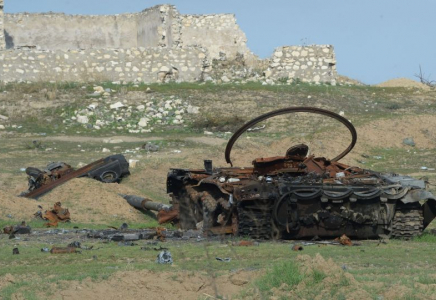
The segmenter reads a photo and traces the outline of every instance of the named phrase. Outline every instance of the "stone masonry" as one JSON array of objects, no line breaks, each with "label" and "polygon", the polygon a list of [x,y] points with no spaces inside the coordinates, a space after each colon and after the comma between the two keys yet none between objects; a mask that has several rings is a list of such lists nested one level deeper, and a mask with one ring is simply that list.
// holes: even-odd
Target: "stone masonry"
[{"label": "stone masonry", "polygon": [[297,78],[304,82],[313,82],[317,83],[324,82],[335,83],[337,75],[336,68],[336,61],[333,46],[329,45],[313,45],[311,46],[292,46],[280,47],[275,50],[268,69],[265,73],[267,78],[293,80]]},{"label": "stone masonry", "polygon": [[301,81],[306,82],[334,84],[337,76],[335,55],[332,45],[286,46],[276,49],[272,57],[266,60],[260,59],[249,50],[245,34],[239,27],[233,14],[201,15],[183,15],[172,5],[158,5],[144,10],[138,13],[107,16],[103,15],[68,15],[61,13],[33,13],[3,14],[3,0],[0,0],[0,81],[6,82],[19,81],[100,81],[135,82],[204,81],[222,82],[241,81],[261,81],[265,83]]},{"label": "stone masonry", "polygon": [[152,48],[116,49],[62,50],[12,50],[0,51],[0,78],[4,81],[14,82],[25,81],[59,81],[82,82],[96,81],[135,82],[164,82],[170,80],[192,82],[199,81],[203,73],[205,50],[200,47],[186,47],[182,49],[169,49],[156,47]]}]

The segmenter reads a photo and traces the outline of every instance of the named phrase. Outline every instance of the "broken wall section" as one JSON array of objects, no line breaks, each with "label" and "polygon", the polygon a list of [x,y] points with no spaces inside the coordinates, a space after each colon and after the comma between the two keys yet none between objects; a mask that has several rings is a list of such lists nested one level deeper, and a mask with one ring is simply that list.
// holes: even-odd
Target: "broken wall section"
[{"label": "broken wall section", "polygon": [[298,79],[304,82],[327,83],[336,84],[337,75],[335,54],[333,45],[312,45],[308,46],[286,46],[277,48],[271,57],[269,67],[265,72],[265,77],[273,80],[290,81]]},{"label": "broken wall section", "polygon": [[180,43],[180,15],[174,5],[159,5],[145,10],[137,14],[137,41],[138,47],[177,47]]},{"label": "broken wall section", "polygon": [[255,56],[250,51],[246,44],[247,40],[245,33],[240,28],[236,22],[236,17],[232,14],[219,14],[217,15],[181,15],[181,41],[185,47],[185,45],[200,45],[208,49],[210,56],[212,59],[220,57],[220,52],[225,53],[228,59],[234,59],[238,53],[243,54],[246,59],[248,59]]},{"label": "broken wall section", "polygon": [[144,82],[148,83],[161,82],[172,80],[177,81],[195,82],[202,78],[204,70],[204,60],[207,54],[206,50],[200,47],[186,47],[180,49],[156,48],[108,49],[70,50],[66,51],[62,50],[49,51],[24,49],[6,50],[0,52],[0,81],[15,82],[27,81],[34,82],[41,81],[46,82],[50,81],[87,82],[97,81],[128,82]]},{"label": "broken wall section", "polygon": [[1,50],[5,49],[6,45],[5,37],[4,32],[4,1],[2,0],[0,0],[0,50]]},{"label": "broken wall section", "polygon": [[61,13],[44,13],[38,14],[21,13],[17,14],[5,14],[5,21],[4,26],[7,39],[7,49],[27,47],[49,50],[58,50],[81,49],[128,48],[137,47],[137,14],[124,14],[108,16],[78,15],[68,15]]}]

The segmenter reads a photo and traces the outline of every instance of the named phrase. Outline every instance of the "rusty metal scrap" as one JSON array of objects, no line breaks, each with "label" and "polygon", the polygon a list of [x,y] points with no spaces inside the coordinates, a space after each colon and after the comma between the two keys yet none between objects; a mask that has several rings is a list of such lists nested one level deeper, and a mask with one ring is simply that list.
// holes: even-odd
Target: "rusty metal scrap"
[{"label": "rusty metal scrap", "polygon": [[45,224],[48,227],[57,227],[59,222],[70,222],[71,219],[69,210],[63,208],[61,203],[60,202],[56,202],[52,210],[48,210],[43,213],[40,211],[34,214],[37,217],[39,217],[49,222]]},{"label": "rusty metal scrap", "polygon": [[78,251],[76,247],[53,247],[50,251],[51,254],[67,254],[76,253],[80,253],[82,252]]},{"label": "rusty metal scrap", "polygon": [[302,251],[303,249],[303,247],[301,245],[297,244],[293,246],[292,249],[294,251]]},{"label": "rusty metal scrap", "polygon": [[42,171],[32,167],[27,168],[26,171],[29,177],[29,191],[23,194],[24,197],[36,199],[56,187],[72,179],[82,177],[88,177],[107,183],[119,182],[123,177],[129,175],[129,164],[123,155],[117,154],[100,159],[77,170],[75,170],[67,164],[61,162],[57,163],[52,163],[48,165],[46,170]]},{"label": "rusty metal scrap", "polygon": [[348,246],[352,246],[353,244],[350,238],[348,237],[344,234],[342,236],[335,239],[335,241],[338,241],[341,245]]}]

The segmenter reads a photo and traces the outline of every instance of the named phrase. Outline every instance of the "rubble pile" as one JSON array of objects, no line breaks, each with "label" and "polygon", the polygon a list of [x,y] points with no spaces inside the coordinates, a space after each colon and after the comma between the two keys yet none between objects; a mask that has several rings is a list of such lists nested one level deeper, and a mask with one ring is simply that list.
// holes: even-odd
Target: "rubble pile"
[{"label": "rubble pile", "polygon": [[73,125],[82,124],[86,128],[99,130],[105,128],[120,130],[126,130],[130,133],[144,133],[151,132],[157,127],[168,125],[183,126],[187,118],[186,114],[198,114],[199,108],[191,105],[187,102],[174,96],[164,99],[151,98],[140,102],[125,100],[121,100],[117,97],[109,97],[112,90],[96,86],[92,96],[102,96],[101,100],[107,99],[104,103],[98,99],[87,106],[73,111],[64,110],[60,117],[65,118],[63,122],[67,127]]}]

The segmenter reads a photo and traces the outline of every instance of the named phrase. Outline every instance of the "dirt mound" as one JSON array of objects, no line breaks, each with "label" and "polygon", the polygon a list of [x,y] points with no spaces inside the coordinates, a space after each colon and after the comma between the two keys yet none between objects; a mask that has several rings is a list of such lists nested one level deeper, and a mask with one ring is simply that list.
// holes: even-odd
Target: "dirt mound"
[{"label": "dirt mound", "polygon": [[415,88],[427,90],[430,90],[430,87],[422,83],[406,78],[396,78],[381,83],[375,86],[380,87],[396,87]]},{"label": "dirt mound", "polygon": [[61,202],[64,208],[68,208],[71,214],[71,221],[81,223],[107,224],[113,221],[138,222],[144,221],[144,217],[142,213],[133,208],[122,198],[117,194],[137,194],[140,192],[129,189],[121,184],[106,184],[87,178],[78,178],[70,181],[58,187],[38,200],[29,199],[15,196],[4,191],[0,191],[0,206],[1,216],[4,220],[9,214],[15,220],[22,220],[29,221],[34,218],[34,213],[39,210],[38,205],[42,206],[44,210],[51,209],[56,202]]},{"label": "dirt mound", "polygon": [[114,220],[118,220],[134,222],[139,222],[144,220],[143,214],[132,207],[122,198],[117,194],[138,194],[138,192],[130,189],[120,184],[115,183],[111,184],[107,184],[94,180],[86,178],[78,178],[70,181],[58,187],[40,199],[44,209],[52,208],[50,207],[58,201],[62,203],[62,206],[70,210],[72,222],[89,223],[107,223]]},{"label": "dirt mound", "polygon": [[[316,254],[314,258],[307,255],[299,255],[296,259],[300,266],[300,271],[305,275],[303,280],[297,285],[295,289],[288,293],[289,299],[298,299],[302,292],[308,290],[316,291],[315,300],[326,299],[339,298],[340,295],[345,296],[346,299],[353,299],[357,300],[370,299],[371,295],[363,289],[362,285],[349,273],[343,270],[341,267],[334,263],[332,259],[325,260],[320,254]],[[316,280],[314,280],[314,272],[320,273],[323,278],[320,277]],[[280,293],[280,288],[275,292]]]},{"label": "dirt mound", "polygon": [[0,190],[0,219],[7,220],[10,218],[16,221],[29,221],[34,218],[33,214],[40,209],[38,207],[39,203],[32,199],[18,197],[10,193]]},{"label": "dirt mound", "polygon": [[338,75],[337,77],[337,81],[339,84],[343,84],[354,85],[361,86],[365,85],[365,84],[358,80],[342,75]]},{"label": "dirt mound", "polygon": [[221,297],[228,299],[229,296],[236,294],[243,289],[249,280],[236,280],[232,277],[236,275],[240,278],[253,278],[254,272],[239,272],[238,274],[228,274],[213,278],[210,276],[204,275],[199,272],[154,272],[146,270],[134,271],[118,272],[111,276],[107,281],[96,282],[88,278],[80,282],[70,281],[66,281],[61,283],[64,288],[51,299],[58,299],[60,294],[62,299],[125,299],[140,299],[144,298],[152,300],[157,299],[172,299],[176,300],[181,299],[222,299]]}]

